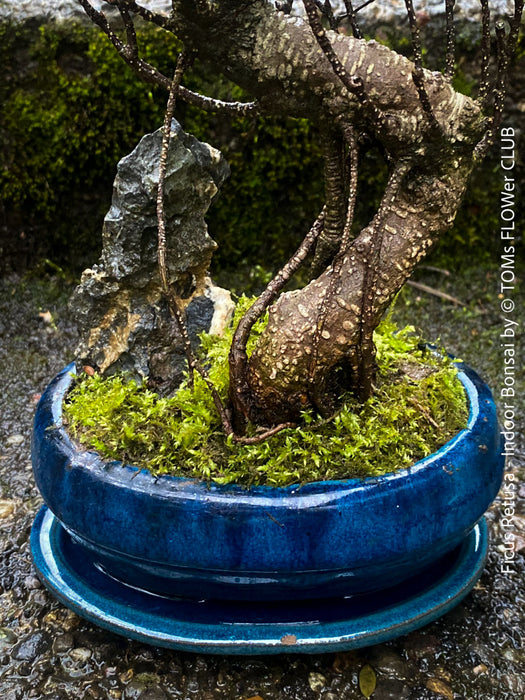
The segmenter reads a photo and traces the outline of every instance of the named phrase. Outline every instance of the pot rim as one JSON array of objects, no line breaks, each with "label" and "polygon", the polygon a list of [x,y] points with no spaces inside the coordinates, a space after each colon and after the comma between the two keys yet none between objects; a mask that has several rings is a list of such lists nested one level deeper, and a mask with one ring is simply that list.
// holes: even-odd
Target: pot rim
[{"label": "pot rim", "polygon": [[98,463],[111,473],[112,479],[118,480],[119,469],[124,481],[129,486],[139,481],[143,488],[147,488],[149,483],[154,485],[157,492],[161,484],[167,484],[171,493],[173,486],[180,487],[192,485],[199,490],[204,489],[210,493],[240,496],[250,494],[263,496],[308,495],[322,492],[379,485],[393,484],[409,476],[413,476],[439,462],[442,470],[442,461],[457,444],[469,436],[480,418],[480,393],[486,393],[485,401],[489,413],[493,413],[493,420],[495,420],[495,405],[490,391],[475,371],[461,361],[455,360],[458,370],[458,378],[463,384],[469,405],[469,415],[466,426],[435,452],[419,460],[408,467],[378,476],[356,477],[339,480],[329,480],[310,482],[302,485],[297,483],[282,487],[263,485],[220,484],[195,478],[165,474],[154,476],[149,470],[115,460],[104,459],[96,450],[85,449],[82,445],[75,444],[69,435],[63,421],[62,408],[63,401],[77,374],[75,363],[70,363],[55,377],[42,396],[41,403],[45,402],[47,396],[51,395],[51,406],[52,420],[47,428],[57,432],[63,449],[70,453],[75,466],[88,465],[92,467],[95,459]]}]

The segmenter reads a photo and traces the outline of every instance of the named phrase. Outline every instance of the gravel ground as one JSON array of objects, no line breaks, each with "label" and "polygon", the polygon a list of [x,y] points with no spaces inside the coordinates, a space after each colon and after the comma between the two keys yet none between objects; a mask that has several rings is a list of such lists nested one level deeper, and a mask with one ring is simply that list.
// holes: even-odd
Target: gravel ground
[{"label": "gravel ground", "polygon": [[[64,307],[69,285],[58,279],[11,278],[0,281],[0,394],[3,398],[0,425],[0,696],[6,700],[44,699],[51,700],[95,698],[157,700],[173,699],[280,700],[349,700],[365,697],[359,688],[359,675],[368,664],[377,682],[372,700],[420,700],[436,698],[475,700],[520,700],[525,697],[525,656],[523,634],[525,627],[525,589],[524,582],[525,518],[523,514],[525,465],[523,454],[515,459],[513,470],[521,480],[517,513],[514,519],[515,547],[511,574],[502,574],[503,536],[501,504],[497,503],[488,514],[492,541],[488,566],[474,591],[452,612],[425,628],[391,642],[355,652],[322,655],[230,658],[191,654],[149,647],[97,629],[57,603],[41,586],[32,569],[28,541],[32,520],[41,502],[30,471],[30,432],[35,403],[48,380],[71,359],[77,330]],[[498,392],[503,378],[499,335],[503,325],[496,296],[497,271],[478,268],[464,272],[462,280],[423,270],[418,279],[460,297],[467,306],[459,307],[408,288],[398,303],[397,316],[423,327],[429,338],[440,334],[448,349],[474,364]],[[525,392],[521,386],[521,414]],[[522,425],[519,444],[523,447]]]}]

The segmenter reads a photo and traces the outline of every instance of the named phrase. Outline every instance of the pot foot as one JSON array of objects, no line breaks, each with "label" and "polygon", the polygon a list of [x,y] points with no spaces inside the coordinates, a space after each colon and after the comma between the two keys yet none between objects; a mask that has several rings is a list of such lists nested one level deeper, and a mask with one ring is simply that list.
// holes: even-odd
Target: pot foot
[{"label": "pot foot", "polygon": [[420,574],[396,586],[371,594],[323,600],[271,602],[200,601],[166,598],[132,588],[111,578],[89,561],[48,508],[44,505],[36,517],[31,534],[31,551],[38,576],[55,597],[80,616],[112,632],[153,645],[200,653],[231,654],[321,653],[347,650],[381,643],[424,626],[450,610],[471,590],[482,573],[488,549],[487,527],[483,517],[457,548]]}]

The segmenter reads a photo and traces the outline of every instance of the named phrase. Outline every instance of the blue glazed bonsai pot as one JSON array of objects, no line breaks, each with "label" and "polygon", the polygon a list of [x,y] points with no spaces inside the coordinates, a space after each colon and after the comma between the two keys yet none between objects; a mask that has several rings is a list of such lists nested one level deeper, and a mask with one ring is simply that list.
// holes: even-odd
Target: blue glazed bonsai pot
[{"label": "blue glazed bonsai pot", "polygon": [[78,548],[96,568],[128,586],[161,595],[192,599],[269,601],[343,597],[385,589],[436,566],[465,540],[499,491],[504,463],[495,406],[489,390],[474,371],[461,364],[460,378],[470,401],[469,425],[434,454],[406,470],[376,478],[323,482],[285,488],[221,486],[168,476],[155,478],[148,472],[114,462],[104,462],[96,453],[77,448],[62,425],[62,402],[75,377],[73,363],[56,376],[43,395],[36,412],[32,448],[35,479],[46,504]]}]

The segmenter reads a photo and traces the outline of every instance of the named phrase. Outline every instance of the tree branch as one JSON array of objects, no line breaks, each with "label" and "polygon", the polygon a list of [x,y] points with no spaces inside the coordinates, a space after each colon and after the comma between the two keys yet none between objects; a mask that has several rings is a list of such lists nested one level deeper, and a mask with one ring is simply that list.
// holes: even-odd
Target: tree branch
[{"label": "tree branch", "polygon": [[228,413],[215,387],[211,381],[206,370],[197,359],[193,352],[184,316],[169,281],[167,262],[166,239],[166,226],[164,206],[164,188],[168,153],[172,130],[171,126],[176,102],[177,88],[189,63],[189,57],[182,52],[179,56],[175,70],[167,104],[163,128],[163,134],[159,167],[159,179],[157,193],[158,246],[157,254],[159,273],[163,292],[168,302],[170,312],[176,324],[182,339],[189,369],[189,385],[193,388],[193,373],[195,369],[206,383],[210,391],[226,435],[231,435],[233,431]]},{"label": "tree branch", "polygon": [[480,0],[481,4],[482,29],[481,48],[481,69],[480,82],[478,94],[478,101],[484,103],[487,97],[490,83],[490,75],[489,68],[491,52],[490,23],[490,13],[489,0]]},{"label": "tree branch", "polygon": [[229,355],[230,377],[230,399],[234,408],[234,422],[237,416],[236,432],[242,432],[250,412],[250,400],[251,394],[247,381],[247,369],[248,359],[246,349],[249,336],[253,326],[279,294],[292,276],[299,268],[313,247],[323,227],[326,207],[325,206],[299,247],[284,266],[271,281],[263,292],[245,314],[239,323],[233,337]]},{"label": "tree branch", "polygon": [[322,14],[327,20],[331,29],[336,31],[338,27],[338,23],[334,15],[333,10],[331,6],[330,0],[314,0],[315,3],[319,10]]},{"label": "tree branch", "polygon": [[344,0],[345,7],[350,24],[352,29],[353,35],[356,39],[362,39],[363,36],[359,27],[357,23],[356,16],[357,11],[354,11],[351,0]]},{"label": "tree branch", "polygon": [[343,152],[343,145],[340,131],[320,129],[320,142],[323,155],[326,209],[323,229],[316,242],[314,257],[311,268],[311,276],[317,276],[330,262],[339,248],[345,220],[345,192]]},{"label": "tree branch", "polygon": [[412,0],[405,0],[408,18],[412,36],[413,51],[414,57],[414,68],[412,72],[413,81],[418,93],[419,99],[430,125],[433,130],[439,131],[440,128],[433,111],[425,85],[422,58],[422,51],[420,33],[414,9]]},{"label": "tree branch", "polygon": [[524,0],[515,0],[514,15],[510,22],[510,29],[507,44],[507,53],[509,62],[515,54],[519,33],[521,25],[524,7]]},{"label": "tree branch", "polygon": [[455,0],[445,0],[446,28],[446,50],[444,75],[447,79],[452,80],[455,70],[455,48],[456,44],[455,37],[454,10]]},{"label": "tree branch", "polygon": [[307,13],[310,26],[318,44],[329,61],[335,73],[349,92],[355,96],[367,112],[369,117],[374,123],[376,127],[381,125],[384,121],[384,117],[380,111],[370,100],[365,91],[362,79],[356,75],[348,73],[336,54],[330,41],[327,36],[325,31],[320,22],[318,17],[314,0],[303,0],[303,4]]},{"label": "tree branch", "polygon": [[170,29],[170,24],[169,17],[158,13],[153,12],[137,3],[133,0],[119,0],[115,3],[110,0],[105,0],[113,4],[123,5],[128,10],[134,12],[143,18],[144,20],[154,24],[164,29]]},{"label": "tree branch", "polygon": [[[139,57],[135,44],[124,44],[111,28],[104,14],[98,11],[90,4],[89,0],[78,0],[89,17],[106,35],[125,62],[146,82],[157,85],[169,91],[171,89],[172,81],[151,65]],[[227,102],[201,95],[179,85],[177,89],[177,98],[206,111],[220,112],[233,115],[244,116],[259,114],[259,105],[255,102],[244,103],[236,102]],[[129,38],[130,27],[126,26]]]},{"label": "tree branch", "polygon": [[397,164],[389,179],[386,190],[372,228],[369,249],[367,255],[365,271],[363,278],[361,300],[361,312],[359,320],[359,337],[357,345],[356,360],[353,370],[357,378],[356,388],[359,400],[363,402],[371,396],[375,361],[375,347],[373,341],[373,333],[375,326],[375,311],[379,265],[384,237],[384,221],[390,212],[400,189],[403,179],[410,168],[410,162],[402,162]]},{"label": "tree branch", "polygon": [[139,57],[137,38],[133,20],[126,6],[125,6],[120,2],[116,3],[126,31],[127,41],[127,48],[131,57],[135,59]]},{"label": "tree branch", "polygon": [[294,0],[286,0],[282,1],[278,1],[276,2],[276,6],[278,10],[283,12],[286,14],[290,14],[292,10]]},{"label": "tree branch", "polygon": [[501,123],[507,91],[510,63],[515,51],[524,7],[524,0],[516,0],[513,18],[510,22],[510,32],[505,42],[505,26],[503,22],[497,22],[495,26],[497,49],[497,74],[494,92],[494,101],[493,114],[490,125],[482,138],[476,145],[474,149],[474,156],[476,161],[483,159],[494,143],[497,131]]}]

